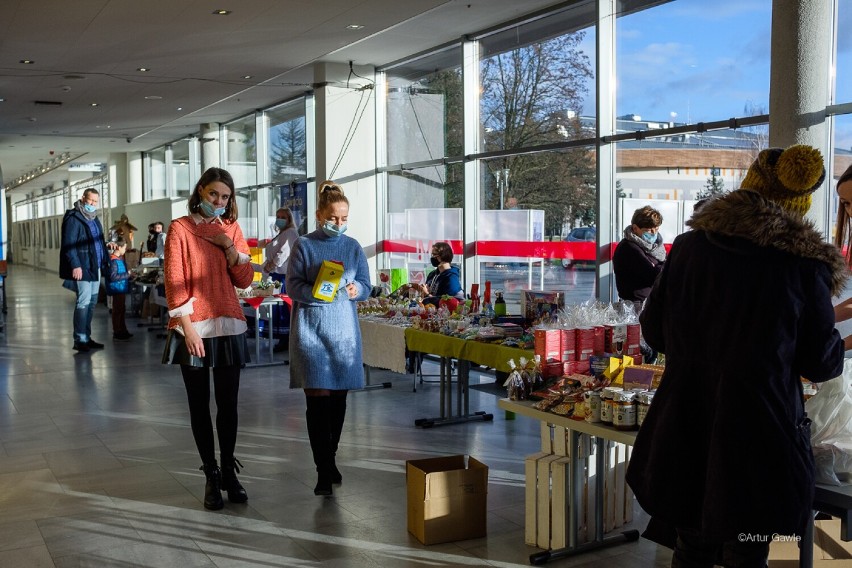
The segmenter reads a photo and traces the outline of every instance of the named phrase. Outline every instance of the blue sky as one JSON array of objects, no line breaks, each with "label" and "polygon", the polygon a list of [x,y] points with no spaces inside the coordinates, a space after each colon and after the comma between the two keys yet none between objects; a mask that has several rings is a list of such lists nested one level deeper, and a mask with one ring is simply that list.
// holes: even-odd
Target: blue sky
[{"label": "blue sky", "polygon": [[[759,112],[768,112],[769,100],[771,0],[678,0],[617,19],[617,114],[639,114],[643,119],[692,123],[725,119],[745,115],[747,105]],[[841,32],[838,47],[837,95],[840,102],[852,101],[852,34]],[[846,148],[852,147],[852,116],[849,120],[838,120],[837,144]],[[839,30],[852,30],[852,0],[840,0]],[[594,53],[594,36],[592,32],[587,34],[584,47],[590,55]],[[590,92],[584,113],[594,113],[593,97]]]}]

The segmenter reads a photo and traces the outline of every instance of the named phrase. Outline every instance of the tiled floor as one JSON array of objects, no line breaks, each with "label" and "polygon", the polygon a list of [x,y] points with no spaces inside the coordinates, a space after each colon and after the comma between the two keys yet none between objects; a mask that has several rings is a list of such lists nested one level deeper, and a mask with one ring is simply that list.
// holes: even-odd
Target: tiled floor
[{"label": "tiled floor", "polygon": [[[106,343],[105,349],[84,354],[71,350],[73,295],[61,288],[57,274],[11,265],[8,282],[8,313],[0,348],[0,567],[248,567],[325,566],[332,567],[525,566],[535,549],[524,544],[523,456],[538,450],[538,424],[521,417],[507,422],[493,394],[471,390],[471,408],[494,413],[494,421],[463,424],[424,430],[414,427],[413,418],[437,415],[438,387],[428,384],[412,393],[411,378],[374,370],[373,382],[392,381],[394,388],[350,393],[346,427],[337,460],[345,480],[331,499],[313,496],[315,476],[304,423],[303,393],[289,390],[288,366],[246,369],[242,375],[237,455],[245,467],[240,477],[249,494],[249,503],[210,513],[202,508],[204,480],[190,431],[183,386],[177,369],[159,364],[163,341],[129,319],[135,337],[127,343],[113,343],[107,308],[99,304],[93,326],[95,339]],[[460,453],[473,455],[489,466],[488,538],[423,547],[407,532],[404,461],[410,459]],[[669,552],[642,541],[551,563],[555,566],[622,567],[668,566]]]}]

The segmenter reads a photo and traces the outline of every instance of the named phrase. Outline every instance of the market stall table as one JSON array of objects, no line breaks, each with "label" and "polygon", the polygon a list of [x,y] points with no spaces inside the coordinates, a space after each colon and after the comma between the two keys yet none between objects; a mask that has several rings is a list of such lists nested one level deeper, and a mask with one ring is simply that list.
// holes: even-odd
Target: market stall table
[{"label": "market stall table", "polygon": [[[568,540],[566,548],[547,550],[530,556],[530,563],[534,565],[544,564],[550,560],[574,555],[628,542],[637,541],[640,536],[639,530],[630,530],[604,538],[604,496],[605,446],[607,440],[621,443],[631,446],[635,443],[636,431],[619,430],[603,423],[591,423],[539,410],[534,407],[532,402],[502,399],[497,403],[500,408],[550,424],[558,425],[569,431],[569,455],[571,459],[569,468],[568,501]],[[588,543],[579,544],[579,513],[583,506],[584,459],[575,458],[580,454],[580,434],[587,434],[595,437],[596,470],[593,508],[594,514],[594,526]]]},{"label": "market stall table", "polygon": [[[510,371],[508,360],[522,357],[533,358],[533,352],[512,347],[466,339],[462,339],[441,334],[409,328],[404,331],[408,350],[438,355],[441,360],[440,387],[440,416],[435,418],[423,418],[415,420],[415,425],[427,428],[435,426],[461,423],[477,420],[491,421],[494,415],[480,411],[471,413],[469,407],[469,375],[471,363],[491,367],[500,371]],[[458,372],[456,406],[454,414],[452,395],[452,359],[458,360]]]},{"label": "market stall table", "polygon": [[276,360],[274,357],[274,343],[271,331],[272,326],[270,323],[270,330],[268,342],[268,360],[261,363],[260,350],[260,311],[261,307],[266,307],[268,320],[272,321],[272,307],[286,303],[292,307],[292,300],[285,294],[278,294],[269,296],[261,296],[239,297],[240,303],[250,307],[254,312],[255,357],[255,361],[247,365],[247,367],[254,367],[284,365],[289,364],[289,360]]},{"label": "market stall table", "polygon": [[401,374],[406,374],[405,341],[405,327],[368,319],[359,318],[359,323],[362,339],[362,358],[365,369],[365,376],[366,388],[389,388],[393,385],[389,382],[385,382],[374,385],[370,383],[370,367],[386,369]]}]

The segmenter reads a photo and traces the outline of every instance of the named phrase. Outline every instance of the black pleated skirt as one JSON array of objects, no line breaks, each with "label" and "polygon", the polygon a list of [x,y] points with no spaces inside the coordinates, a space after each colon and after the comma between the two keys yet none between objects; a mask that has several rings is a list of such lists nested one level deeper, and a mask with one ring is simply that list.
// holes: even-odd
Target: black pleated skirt
[{"label": "black pleated skirt", "polygon": [[203,338],[205,357],[201,358],[190,354],[186,346],[184,336],[174,330],[169,330],[162,361],[165,364],[177,364],[198,367],[220,367],[236,365],[242,367],[250,361],[249,352],[245,333],[236,335],[207,338]]}]

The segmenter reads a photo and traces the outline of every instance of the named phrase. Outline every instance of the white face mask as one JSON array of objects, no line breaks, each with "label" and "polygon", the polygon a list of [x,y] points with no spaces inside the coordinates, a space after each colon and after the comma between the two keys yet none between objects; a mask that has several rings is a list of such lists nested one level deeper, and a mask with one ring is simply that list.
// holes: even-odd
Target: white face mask
[{"label": "white face mask", "polygon": [[327,221],[323,224],[322,229],[325,234],[330,237],[336,237],[341,235],[345,233],[348,228],[346,224],[339,226],[331,221]]}]

